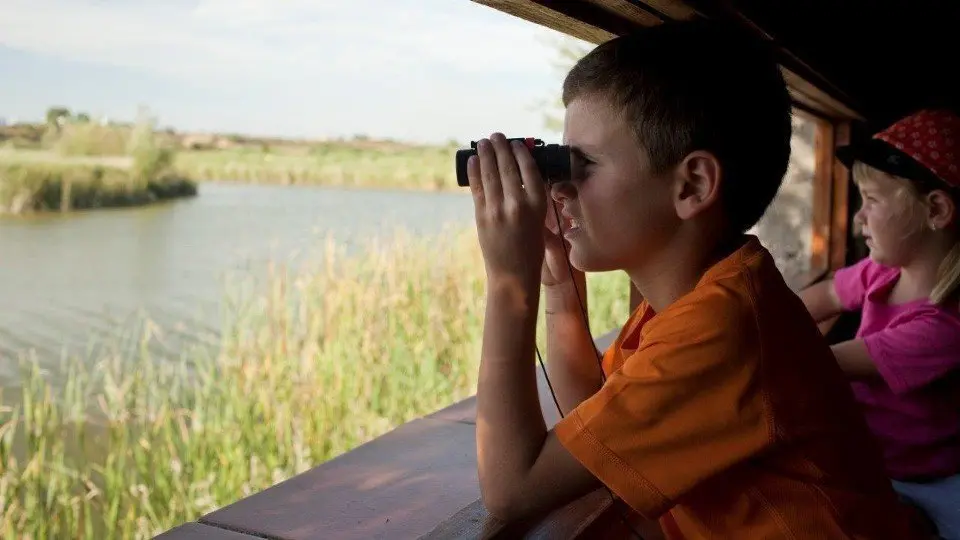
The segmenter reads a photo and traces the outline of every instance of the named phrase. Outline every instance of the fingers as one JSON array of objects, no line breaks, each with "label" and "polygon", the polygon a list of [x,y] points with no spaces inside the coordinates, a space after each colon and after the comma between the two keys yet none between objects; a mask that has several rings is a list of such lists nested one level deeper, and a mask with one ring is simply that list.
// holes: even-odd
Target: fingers
[{"label": "fingers", "polygon": [[467,173],[470,189],[475,201],[475,205],[479,208],[485,204],[484,191],[484,187],[482,183],[480,167],[480,161],[477,155],[473,155],[468,158],[467,165]]},{"label": "fingers", "polygon": [[553,209],[549,209],[546,213],[545,220],[545,227],[553,233],[559,235],[562,230],[562,226],[560,220],[559,212],[557,212],[555,206]]},{"label": "fingers", "polygon": [[495,133],[490,137],[490,141],[495,151],[504,198],[505,202],[517,203],[524,197],[521,174],[516,160],[514,147],[515,143],[508,142],[505,136],[501,133]]},{"label": "fingers", "polygon": [[476,149],[477,156],[468,159],[467,170],[469,181],[478,205],[482,203],[489,211],[499,214],[504,209],[517,209],[521,206],[530,206],[538,212],[545,210],[547,201],[547,190],[538,167],[529,150],[521,143],[517,141],[509,142],[502,133],[494,133],[490,138],[478,141]]},{"label": "fingers", "polygon": [[483,139],[477,142],[477,154],[479,163],[481,183],[483,190],[483,198],[488,206],[492,206],[496,207],[500,205],[503,199],[503,192],[497,160],[493,146],[489,139]]},{"label": "fingers", "polygon": [[527,148],[519,143],[515,143],[513,149],[513,153],[520,170],[523,180],[522,190],[524,190],[528,200],[533,206],[539,210],[545,209],[546,203],[546,186],[541,176],[538,166]]}]

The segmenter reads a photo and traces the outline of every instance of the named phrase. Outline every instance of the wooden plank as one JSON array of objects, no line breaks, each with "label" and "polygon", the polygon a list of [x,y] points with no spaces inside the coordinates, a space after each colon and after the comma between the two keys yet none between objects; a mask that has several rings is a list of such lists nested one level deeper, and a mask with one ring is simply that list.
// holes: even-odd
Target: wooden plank
[{"label": "wooden plank", "polygon": [[590,3],[609,12],[614,15],[628,20],[640,26],[653,26],[664,22],[661,18],[640,7],[637,2],[632,2],[628,0],[586,0]]},{"label": "wooden plank", "polygon": [[802,106],[827,118],[841,120],[863,120],[862,115],[853,109],[809,82],[792,70],[781,66],[781,71],[788,86],[788,90],[792,98]]},{"label": "wooden plank", "polygon": [[[602,43],[639,27],[658,24],[661,20],[626,0],[555,1],[545,0],[470,0],[478,3],[595,44]],[[792,98],[798,105],[831,119],[852,120],[863,120],[862,115],[841,100],[811,83],[799,74],[798,69],[813,73],[791,54],[781,48],[781,56],[788,61],[780,66]],[[726,10],[716,10],[711,16],[719,16],[732,17],[749,26],[760,35],[765,35],[762,30],[736,11]],[[660,7],[672,7],[674,12],[680,12],[687,4],[673,0],[660,3]],[[692,16],[693,7],[683,12],[686,17]],[[643,2],[654,7],[657,2]]]},{"label": "wooden plank", "polygon": [[628,526],[641,534],[644,540],[662,540],[664,536],[658,522],[646,519],[634,512],[618,499],[612,499],[609,491],[601,488],[542,516],[508,524],[490,516],[479,499],[436,527],[433,531],[421,537],[420,540],[461,539],[492,540],[508,539],[547,540],[584,540],[596,538],[628,538],[633,536]]},{"label": "wooden plank", "polygon": [[191,522],[179,526],[154,537],[154,540],[256,540],[263,537],[252,536],[242,533],[200,523]]},{"label": "wooden plank", "polygon": [[815,124],[814,147],[815,158],[814,169],[811,226],[811,253],[810,268],[811,272],[821,274],[827,270],[829,265],[831,230],[833,217],[832,204],[834,171],[833,173],[834,151],[834,128],[832,124],[821,119],[806,115]]},{"label": "wooden plank", "polygon": [[641,2],[657,13],[662,14],[664,18],[676,20],[689,20],[699,15],[696,9],[687,3],[679,0],[641,0]]},{"label": "wooden plank", "polygon": [[613,33],[588,24],[578,19],[544,6],[537,2],[530,0],[470,0],[476,3],[487,6],[523,19],[594,44],[602,43],[616,37]]},{"label": "wooden plank", "polygon": [[479,499],[442,523],[429,533],[423,536],[419,540],[434,540],[455,538],[462,539],[555,539],[560,540],[580,538],[582,533],[611,506],[611,497],[605,489],[598,489],[562,507],[541,516],[521,521],[509,523],[502,522],[489,514]]},{"label": "wooden plank", "polygon": [[[832,217],[830,240],[829,270],[834,271],[846,265],[848,247],[847,242],[850,218],[849,193],[851,178],[851,171],[838,160],[834,159],[832,168],[833,172]],[[835,148],[847,145],[851,140],[851,122],[840,122],[835,125],[834,144]]]},{"label": "wooden plank", "polygon": [[[407,424],[307,472],[203,517],[205,524],[282,539],[322,538],[409,538],[428,533],[439,524],[477,501],[480,495],[476,469],[476,447],[475,434],[476,400],[474,396]],[[542,370],[537,364],[537,382],[543,416],[549,429],[561,419]],[[615,329],[595,339],[596,347],[602,351],[609,347],[620,330]]]},{"label": "wooden plank", "polygon": [[430,419],[441,420],[471,424],[475,424],[476,414],[476,396],[472,396],[431,414],[425,417]]},{"label": "wooden plank", "polygon": [[201,521],[205,524],[273,538],[294,540],[318,538],[357,539],[382,538],[415,538],[432,530],[436,525],[480,497],[476,466],[475,426],[462,423],[431,419],[418,419],[309,471],[205,516]]}]

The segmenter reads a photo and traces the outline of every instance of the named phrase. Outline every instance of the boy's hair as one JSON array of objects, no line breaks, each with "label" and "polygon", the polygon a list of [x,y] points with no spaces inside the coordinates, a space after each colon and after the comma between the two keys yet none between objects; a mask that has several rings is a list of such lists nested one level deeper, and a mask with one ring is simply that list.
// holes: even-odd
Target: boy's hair
[{"label": "boy's hair", "polygon": [[791,148],[791,100],[778,65],[766,45],[705,20],[666,23],[613,39],[598,46],[576,63],[565,78],[562,98],[565,106],[582,94],[597,93],[611,100],[614,106],[623,107],[641,146],[647,150],[655,175],[680,162],[691,151],[706,150],[717,156],[723,171],[721,194],[724,208],[731,225],[743,233],[757,223],[777,193],[787,169]]}]

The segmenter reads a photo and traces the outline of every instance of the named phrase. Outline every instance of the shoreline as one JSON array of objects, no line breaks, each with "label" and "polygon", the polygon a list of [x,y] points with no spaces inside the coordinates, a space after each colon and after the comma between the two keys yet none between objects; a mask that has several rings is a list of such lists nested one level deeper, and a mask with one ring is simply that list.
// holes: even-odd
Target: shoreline
[{"label": "shoreline", "polygon": [[317,187],[357,190],[384,190],[396,192],[465,193],[467,189],[457,185],[451,148],[443,147],[358,148],[351,143],[328,143],[305,152],[301,149],[179,150],[174,153],[162,172],[153,174],[154,179],[145,182],[134,178],[134,160],[129,156],[63,155],[41,149],[0,149],[0,215],[17,216],[112,208],[132,207],[197,196],[200,183],[275,186]]},{"label": "shoreline", "polygon": [[194,180],[172,173],[160,174],[146,180],[136,179],[130,171],[119,167],[85,164],[11,162],[0,162],[0,215],[17,217],[30,215],[144,206],[161,202],[197,196],[198,184]]}]

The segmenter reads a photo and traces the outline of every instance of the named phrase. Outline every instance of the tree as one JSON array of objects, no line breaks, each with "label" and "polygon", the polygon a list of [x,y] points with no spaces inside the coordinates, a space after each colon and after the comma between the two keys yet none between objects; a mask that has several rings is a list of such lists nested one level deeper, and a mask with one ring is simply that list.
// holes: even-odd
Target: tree
[{"label": "tree", "polygon": [[63,120],[70,118],[70,113],[69,108],[58,106],[48,108],[46,115],[46,123],[50,126],[58,127]]},{"label": "tree", "polygon": [[[588,53],[595,45],[566,35],[551,35],[543,38],[545,42],[557,50],[557,57],[552,63],[561,80],[577,61]],[[562,133],[564,109],[561,96],[557,95],[553,98],[543,100],[538,105],[544,109],[544,128],[549,131],[558,134]]]}]

